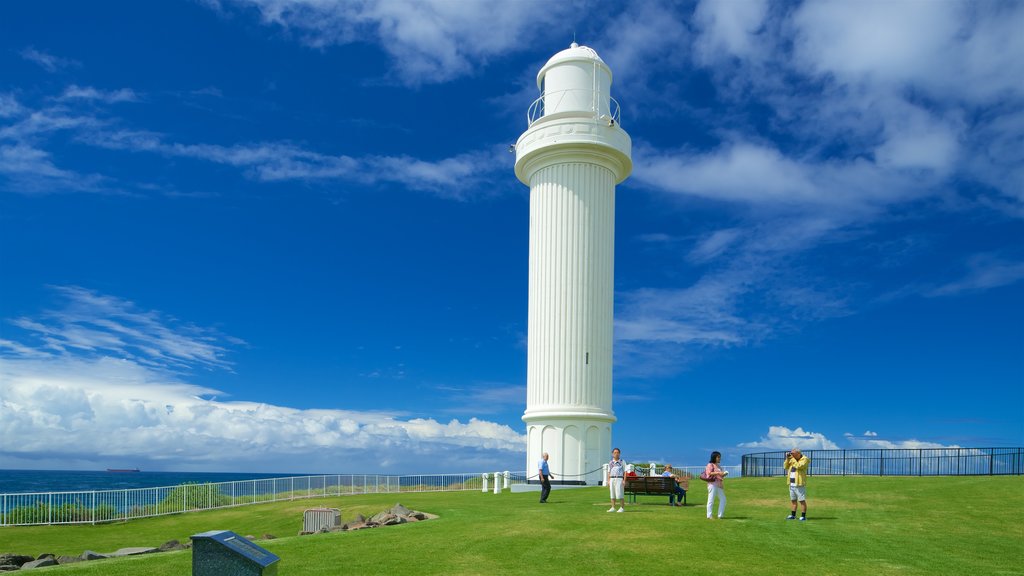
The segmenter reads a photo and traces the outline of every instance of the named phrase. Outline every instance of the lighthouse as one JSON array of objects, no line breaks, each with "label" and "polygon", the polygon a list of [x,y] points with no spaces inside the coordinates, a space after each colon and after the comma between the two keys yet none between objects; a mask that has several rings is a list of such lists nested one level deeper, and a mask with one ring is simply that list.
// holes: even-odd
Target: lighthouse
[{"label": "lighthouse", "polygon": [[527,427],[527,475],[537,474],[537,461],[547,451],[556,482],[596,484],[603,479],[602,464],[610,457],[612,424],[616,421],[612,406],[614,230],[615,187],[632,172],[630,136],[621,128],[618,104],[610,97],[611,70],[593,49],[573,43],[570,47],[552,56],[536,75],[540,95],[527,112],[528,127],[515,144],[517,178],[530,188],[527,402],[523,419]]}]

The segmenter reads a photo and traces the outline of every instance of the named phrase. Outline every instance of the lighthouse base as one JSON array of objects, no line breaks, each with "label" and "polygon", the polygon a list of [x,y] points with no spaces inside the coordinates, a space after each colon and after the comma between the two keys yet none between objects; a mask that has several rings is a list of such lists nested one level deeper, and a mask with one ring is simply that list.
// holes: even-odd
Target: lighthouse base
[{"label": "lighthouse base", "polygon": [[527,424],[528,447],[527,454],[527,477],[535,481],[538,473],[538,463],[545,451],[549,454],[549,469],[555,481],[580,482],[593,487],[604,481],[603,464],[610,459],[611,425],[613,419],[548,418],[535,418],[523,417]]}]

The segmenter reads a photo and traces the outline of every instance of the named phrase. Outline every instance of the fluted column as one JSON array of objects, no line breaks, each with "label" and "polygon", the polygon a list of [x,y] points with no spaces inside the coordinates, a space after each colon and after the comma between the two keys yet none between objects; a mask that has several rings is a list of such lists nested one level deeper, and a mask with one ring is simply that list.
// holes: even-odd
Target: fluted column
[{"label": "fluted column", "polygon": [[613,277],[615,174],[606,167],[587,162],[556,163],[542,168],[531,177],[531,197],[528,341],[527,416],[548,412],[566,415],[611,417]]}]

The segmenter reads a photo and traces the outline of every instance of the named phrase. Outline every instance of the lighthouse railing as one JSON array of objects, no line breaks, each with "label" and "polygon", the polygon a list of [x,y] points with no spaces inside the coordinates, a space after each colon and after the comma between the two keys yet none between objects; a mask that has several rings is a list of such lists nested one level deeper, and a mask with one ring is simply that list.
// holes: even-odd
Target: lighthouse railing
[{"label": "lighthouse railing", "polygon": [[[568,96],[584,95],[579,101],[597,101],[600,94],[592,90],[586,89],[566,89],[554,92],[546,92],[534,101],[529,108],[527,114],[527,124],[531,126],[546,115],[547,109],[559,110]],[[606,119],[609,123],[620,124],[621,112],[619,103],[613,98],[609,97],[609,103],[610,109]],[[593,105],[590,111],[595,119],[601,119],[602,113],[600,109],[594,110]],[[578,116],[580,112],[589,112],[586,110],[569,110],[565,112]]]}]

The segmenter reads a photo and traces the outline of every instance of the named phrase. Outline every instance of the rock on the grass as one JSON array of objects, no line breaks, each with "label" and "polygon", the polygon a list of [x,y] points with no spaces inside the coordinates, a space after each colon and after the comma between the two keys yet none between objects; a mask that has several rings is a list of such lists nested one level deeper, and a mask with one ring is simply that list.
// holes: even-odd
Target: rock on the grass
[{"label": "rock on the grass", "polygon": [[105,554],[101,554],[90,550],[86,550],[80,555],[80,559],[88,561],[106,558],[110,557]]},{"label": "rock on the grass", "polygon": [[346,531],[351,531],[384,526],[390,526],[437,518],[438,516],[409,509],[399,503],[389,509],[380,512],[367,519],[361,514],[355,514],[352,520],[337,526],[315,532],[300,532],[300,536],[315,533]]},{"label": "rock on the grass", "polygon": [[150,547],[129,547],[120,549],[110,554],[111,557],[119,557],[153,553],[158,551],[158,548]]},{"label": "rock on the grass", "polygon": [[169,551],[182,550],[186,548],[185,546],[181,544],[178,540],[171,540],[159,546],[158,551],[163,552]]},{"label": "rock on the grass", "polygon": [[54,566],[58,564],[54,557],[49,556],[26,563],[22,565],[21,569],[24,570],[32,569],[41,567]]},{"label": "rock on the grass", "polygon": [[30,556],[11,554],[0,554],[0,570],[6,570],[8,566],[13,567],[13,569],[18,569],[24,564],[35,559],[34,557]]},{"label": "rock on the grass", "polygon": [[61,555],[56,558],[57,562],[61,565],[82,562],[83,560],[80,556],[71,556]]},{"label": "rock on the grass", "polygon": [[395,516],[388,511],[383,511],[376,514],[369,519],[367,523],[383,524],[389,519]]}]

